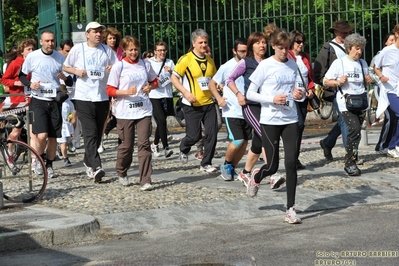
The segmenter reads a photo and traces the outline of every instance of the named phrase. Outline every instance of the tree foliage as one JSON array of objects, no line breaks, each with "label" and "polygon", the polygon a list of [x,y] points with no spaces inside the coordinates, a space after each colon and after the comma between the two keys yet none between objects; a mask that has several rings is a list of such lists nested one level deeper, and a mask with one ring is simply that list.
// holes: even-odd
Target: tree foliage
[{"label": "tree foliage", "polygon": [[6,49],[8,52],[13,46],[18,45],[21,40],[28,38],[32,38],[37,39],[38,17],[38,0],[25,0],[21,1],[9,0],[0,0],[3,1],[3,8],[4,34]]}]

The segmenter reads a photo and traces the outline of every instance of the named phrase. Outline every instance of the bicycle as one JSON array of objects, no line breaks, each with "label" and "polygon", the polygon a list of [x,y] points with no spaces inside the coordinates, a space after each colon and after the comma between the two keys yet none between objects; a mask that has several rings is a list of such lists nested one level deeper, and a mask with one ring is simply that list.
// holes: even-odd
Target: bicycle
[{"label": "bicycle", "polygon": [[[29,145],[19,140],[7,140],[5,131],[9,128],[17,126],[22,122],[17,115],[17,113],[25,111],[26,108],[20,108],[0,113],[0,181],[3,186],[3,197],[7,200],[12,202],[25,203],[31,202],[40,198],[43,194],[46,188],[48,179],[47,172],[44,161],[43,160],[36,150]],[[40,165],[43,172],[39,174],[33,173],[31,165],[32,159],[32,154],[36,159],[36,166]],[[12,152],[8,152],[11,147]],[[29,122],[29,118],[27,118],[27,122]]]},{"label": "bicycle", "polygon": [[321,119],[326,120],[334,113],[332,112],[336,110],[335,109],[332,102],[326,101],[323,98],[324,89],[320,85],[316,84],[315,88],[315,92],[316,96],[320,99],[320,108],[317,110],[315,110],[317,115],[321,118]]}]

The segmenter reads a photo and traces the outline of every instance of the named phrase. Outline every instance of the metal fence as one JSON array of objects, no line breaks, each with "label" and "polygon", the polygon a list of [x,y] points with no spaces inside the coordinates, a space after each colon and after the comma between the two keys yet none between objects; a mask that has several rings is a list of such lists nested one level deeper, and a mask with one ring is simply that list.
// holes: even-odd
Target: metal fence
[{"label": "metal fence", "polygon": [[[369,62],[376,52],[382,48],[382,38],[398,23],[398,0],[394,1],[364,1],[284,0],[267,1],[263,0],[185,0],[97,0],[94,7],[94,18],[102,24],[115,27],[125,35],[133,35],[138,37],[142,43],[142,50],[151,49],[157,40],[162,40],[169,44],[169,57],[175,61],[191,47],[190,34],[195,28],[204,28],[210,36],[210,44],[213,56],[217,65],[225,62],[232,56],[231,50],[235,37],[246,37],[254,31],[262,31],[264,26],[271,22],[275,23],[288,31],[295,29],[302,31],[307,37],[307,42],[304,48],[314,59],[323,43],[333,37],[328,30],[336,20],[345,19],[355,26],[355,30],[367,38],[368,42],[363,57]],[[71,4],[71,22],[86,22],[84,18],[87,11],[85,7],[86,0],[73,0]]]}]

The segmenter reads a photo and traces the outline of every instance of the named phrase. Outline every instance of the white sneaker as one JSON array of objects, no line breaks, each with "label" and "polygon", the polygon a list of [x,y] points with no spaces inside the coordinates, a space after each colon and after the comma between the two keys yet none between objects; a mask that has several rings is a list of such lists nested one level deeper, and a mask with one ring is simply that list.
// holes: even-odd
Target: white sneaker
[{"label": "white sneaker", "polygon": [[276,189],[280,187],[281,185],[285,183],[285,179],[282,177],[281,176],[277,171],[276,173],[270,176],[270,183],[271,189]]},{"label": "white sneaker", "polygon": [[58,177],[54,172],[53,168],[51,167],[47,167],[48,178],[56,178]]},{"label": "white sneaker", "polygon": [[158,157],[162,156],[161,155],[161,153],[159,153],[159,149],[158,145],[156,145],[152,143],[151,145],[151,149],[153,156]]},{"label": "white sneaker", "polygon": [[397,151],[395,150],[397,149],[391,149],[393,150],[388,150],[387,155],[394,158],[399,158],[399,155]]},{"label": "white sneaker", "polygon": [[89,168],[85,163],[83,163],[86,168],[86,173],[89,178],[93,178],[93,170],[90,166]]},{"label": "white sneaker", "polygon": [[99,153],[103,153],[105,149],[104,148],[102,144],[102,142],[97,151]]},{"label": "white sneaker", "polygon": [[144,184],[143,186],[141,186],[140,190],[143,191],[150,191],[154,189],[152,185],[149,183]]},{"label": "white sneaker", "polygon": [[217,171],[217,169],[211,165],[206,165],[204,166],[200,166],[200,170],[203,171],[210,173],[218,172]]},{"label": "white sneaker", "polygon": [[128,186],[129,184],[129,179],[126,175],[126,177],[119,177],[119,182],[124,186]]},{"label": "white sneaker", "polygon": [[164,150],[164,154],[166,158],[170,157],[173,153],[173,150],[169,149],[170,148],[165,148]]},{"label": "white sneaker", "polygon": [[291,224],[298,224],[302,223],[300,218],[297,216],[296,212],[295,207],[290,207],[289,210],[286,211],[286,214],[285,221]]},{"label": "white sneaker", "polygon": [[180,151],[179,158],[180,162],[183,164],[187,164],[188,160],[188,155],[181,152]]},{"label": "white sneaker", "polygon": [[[35,167],[34,170],[35,174],[40,175],[42,175],[44,171],[42,165],[39,161],[35,160],[36,162],[34,166]],[[32,166],[33,168],[33,165]]]}]

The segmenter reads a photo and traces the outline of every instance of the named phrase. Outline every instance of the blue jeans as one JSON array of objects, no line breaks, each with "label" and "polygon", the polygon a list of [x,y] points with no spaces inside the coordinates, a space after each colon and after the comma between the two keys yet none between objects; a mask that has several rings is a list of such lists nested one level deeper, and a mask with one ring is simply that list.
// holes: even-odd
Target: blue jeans
[{"label": "blue jeans", "polygon": [[339,111],[336,99],[334,99],[333,103],[335,108],[338,112],[338,117],[337,122],[328,134],[328,135],[323,141],[326,148],[331,149],[335,146],[337,139],[341,134],[342,136],[343,146],[346,147],[347,138],[348,132],[348,128],[343,120],[340,112]]}]

